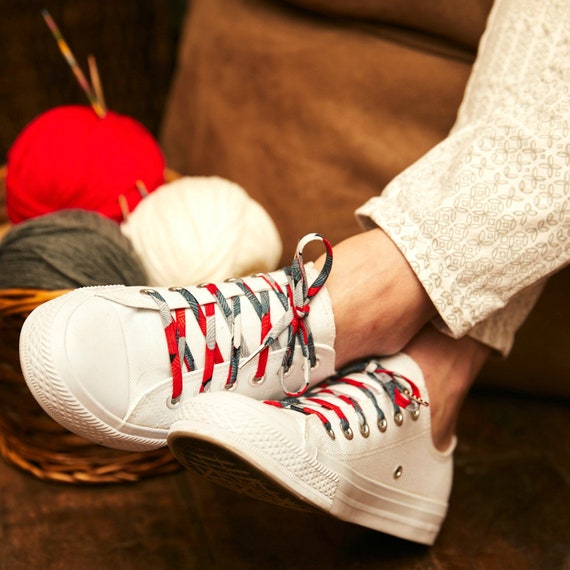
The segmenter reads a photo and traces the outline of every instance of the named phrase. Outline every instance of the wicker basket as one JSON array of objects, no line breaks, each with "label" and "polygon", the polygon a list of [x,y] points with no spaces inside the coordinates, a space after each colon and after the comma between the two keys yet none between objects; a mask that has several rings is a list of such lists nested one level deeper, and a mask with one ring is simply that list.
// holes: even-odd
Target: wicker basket
[{"label": "wicker basket", "polygon": [[[64,429],[47,415],[36,402],[27,388],[20,369],[18,347],[20,330],[27,315],[37,306],[66,292],[29,289],[0,289],[0,455],[8,462],[40,479],[75,484],[91,484],[129,482],[178,470],[180,466],[167,448],[141,453],[135,453],[115,450],[96,445]],[[4,203],[4,190],[5,168],[0,170],[0,231],[6,228],[6,219]],[[167,172],[167,179],[173,179],[177,177],[173,172]]]}]

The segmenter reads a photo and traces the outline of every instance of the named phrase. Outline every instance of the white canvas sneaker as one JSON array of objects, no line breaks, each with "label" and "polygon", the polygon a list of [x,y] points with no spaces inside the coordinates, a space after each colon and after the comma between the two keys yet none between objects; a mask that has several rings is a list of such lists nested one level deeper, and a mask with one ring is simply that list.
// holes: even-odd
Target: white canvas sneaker
[{"label": "white canvas sneaker", "polygon": [[275,401],[259,402],[247,397],[222,393],[201,395],[181,407],[168,437],[169,446],[182,464],[197,471],[215,482],[260,499],[295,508],[317,508],[341,519],[416,542],[430,544],[434,542],[445,516],[452,482],[452,455],[455,443],[445,452],[437,451],[432,442],[427,393],[422,374],[415,362],[404,353],[392,357],[364,362],[342,372],[299,397]]},{"label": "white canvas sneaker", "polygon": [[[81,288],[39,306],[26,319],[20,336],[20,360],[26,382],[37,401],[52,418],[71,431],[102,445],[134,451],[150,450],[164,445],[177,408],[184,400],[202,392],[221,390],[235,391],[257,399],[278,398],[299,393],[334,373],[334,321],[329,298],[324,285],[332,264],[332,247],[318,234],[311,234],[300,240],[292,266],[276,272],[192,287],[144,289],[137,287],[112,286]],[[320,272],[303,260],[303,248],[313,240],[323,242],[326,252],[326,263]]]}]

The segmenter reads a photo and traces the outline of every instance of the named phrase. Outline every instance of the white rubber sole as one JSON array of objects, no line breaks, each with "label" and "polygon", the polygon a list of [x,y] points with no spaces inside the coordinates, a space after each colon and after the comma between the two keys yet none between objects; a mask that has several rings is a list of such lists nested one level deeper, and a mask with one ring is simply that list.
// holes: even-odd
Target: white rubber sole
[{"label": "white rubber sole", "polygon": [[[78,393],[74,393],[69,386],[73,382],[65,382],[61,376],[62,363],[55,364],[53,357],[54,352],[63,353],[54,349],[53,344],[58,342],[58,335],[63,333],[66,314],[77,306],[77,296],[93,294],[85,291],[93,288],[86,288],[68,293],[35,309],[23,324],[20,337],[20,363],[25,380],[33,396],[46,413],[58,423],[70,431],[92,442],[109,447],[131,451],[149,451],[166,445],[167,430],[147,428],[126,423],[100,406],[74,383],[74,387]],[[89,407],[83,403],[89,401]]]}]

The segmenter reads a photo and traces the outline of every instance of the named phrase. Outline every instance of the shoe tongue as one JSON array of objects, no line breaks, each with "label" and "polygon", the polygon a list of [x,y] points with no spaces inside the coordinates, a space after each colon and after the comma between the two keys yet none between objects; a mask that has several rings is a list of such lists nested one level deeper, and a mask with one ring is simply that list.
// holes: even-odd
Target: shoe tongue
[{"label": "shoe tongue", "polygon": [[[360,388],[351,383],[355,381],[365,386],[380,399],[397,397],[394,390],[402,393],[402,389],[406,389],[425,400],[429,399],[427,393],[423,376],[419,367],[413,359],[405,354],[401,353],[393,356],[373,359],[369,361],[366,367],[360,371],[354,372],[347,371],[343,376],[351,380],[334,383],[330,386],[334,392],[343,394],[356,399],[366,401]],[[418,389],[417,393],[409,383],[410,382]],[[378,372],[379,367],[387,372]],[[380,387],[384,384],[384,390]]]},{"label": "shoe tongue", "polygon": [[[399,353],[389,357],[377,359],[381,367],[396,374],[397,383],[404,386],[408,385],[410,382],[414,385],[408,387],[410,393],[414,394],[416,398],[421,398],[417,402],[421,401],[425,402],[429,402],[429,396],[422,371],[416,361],[408,355],[404,353]],[[408,398],[409,394],[404,396]]]},{"label": "shoe tongue", "polygon": [[420,390],[422,393],[426,392],[425,380],[422,372],[415,360],[405,353],[400,353],[387,357],[381,357],[376,360],[386,369],[397,373],[412,381]]}]

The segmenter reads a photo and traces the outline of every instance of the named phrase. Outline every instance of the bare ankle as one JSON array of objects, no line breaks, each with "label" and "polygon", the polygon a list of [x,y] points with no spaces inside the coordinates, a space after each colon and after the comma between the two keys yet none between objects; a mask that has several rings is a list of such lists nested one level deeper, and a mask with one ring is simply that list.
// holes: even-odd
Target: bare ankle
[{"label": "bare ankle", "polygon": [[401,350],[435,314],[435,308],[407,261],[389,237],[379,228],[352,237],[335,246],[333,267],[327,285],[334,313],[337,332],[335,347],[339,367],[355,359],[384,354],[392,354]]},{"label": "bare ankle", "polygon": [[445,335],[428,325],[411,341],[404,351],[415,360],[422,370],[429,394],[432,424],[432,436],[435,447],[444,451],[450,444],[454,435],[461,406],[474,381],[490,354],[491,349],[469,337],[454,339]]}]

